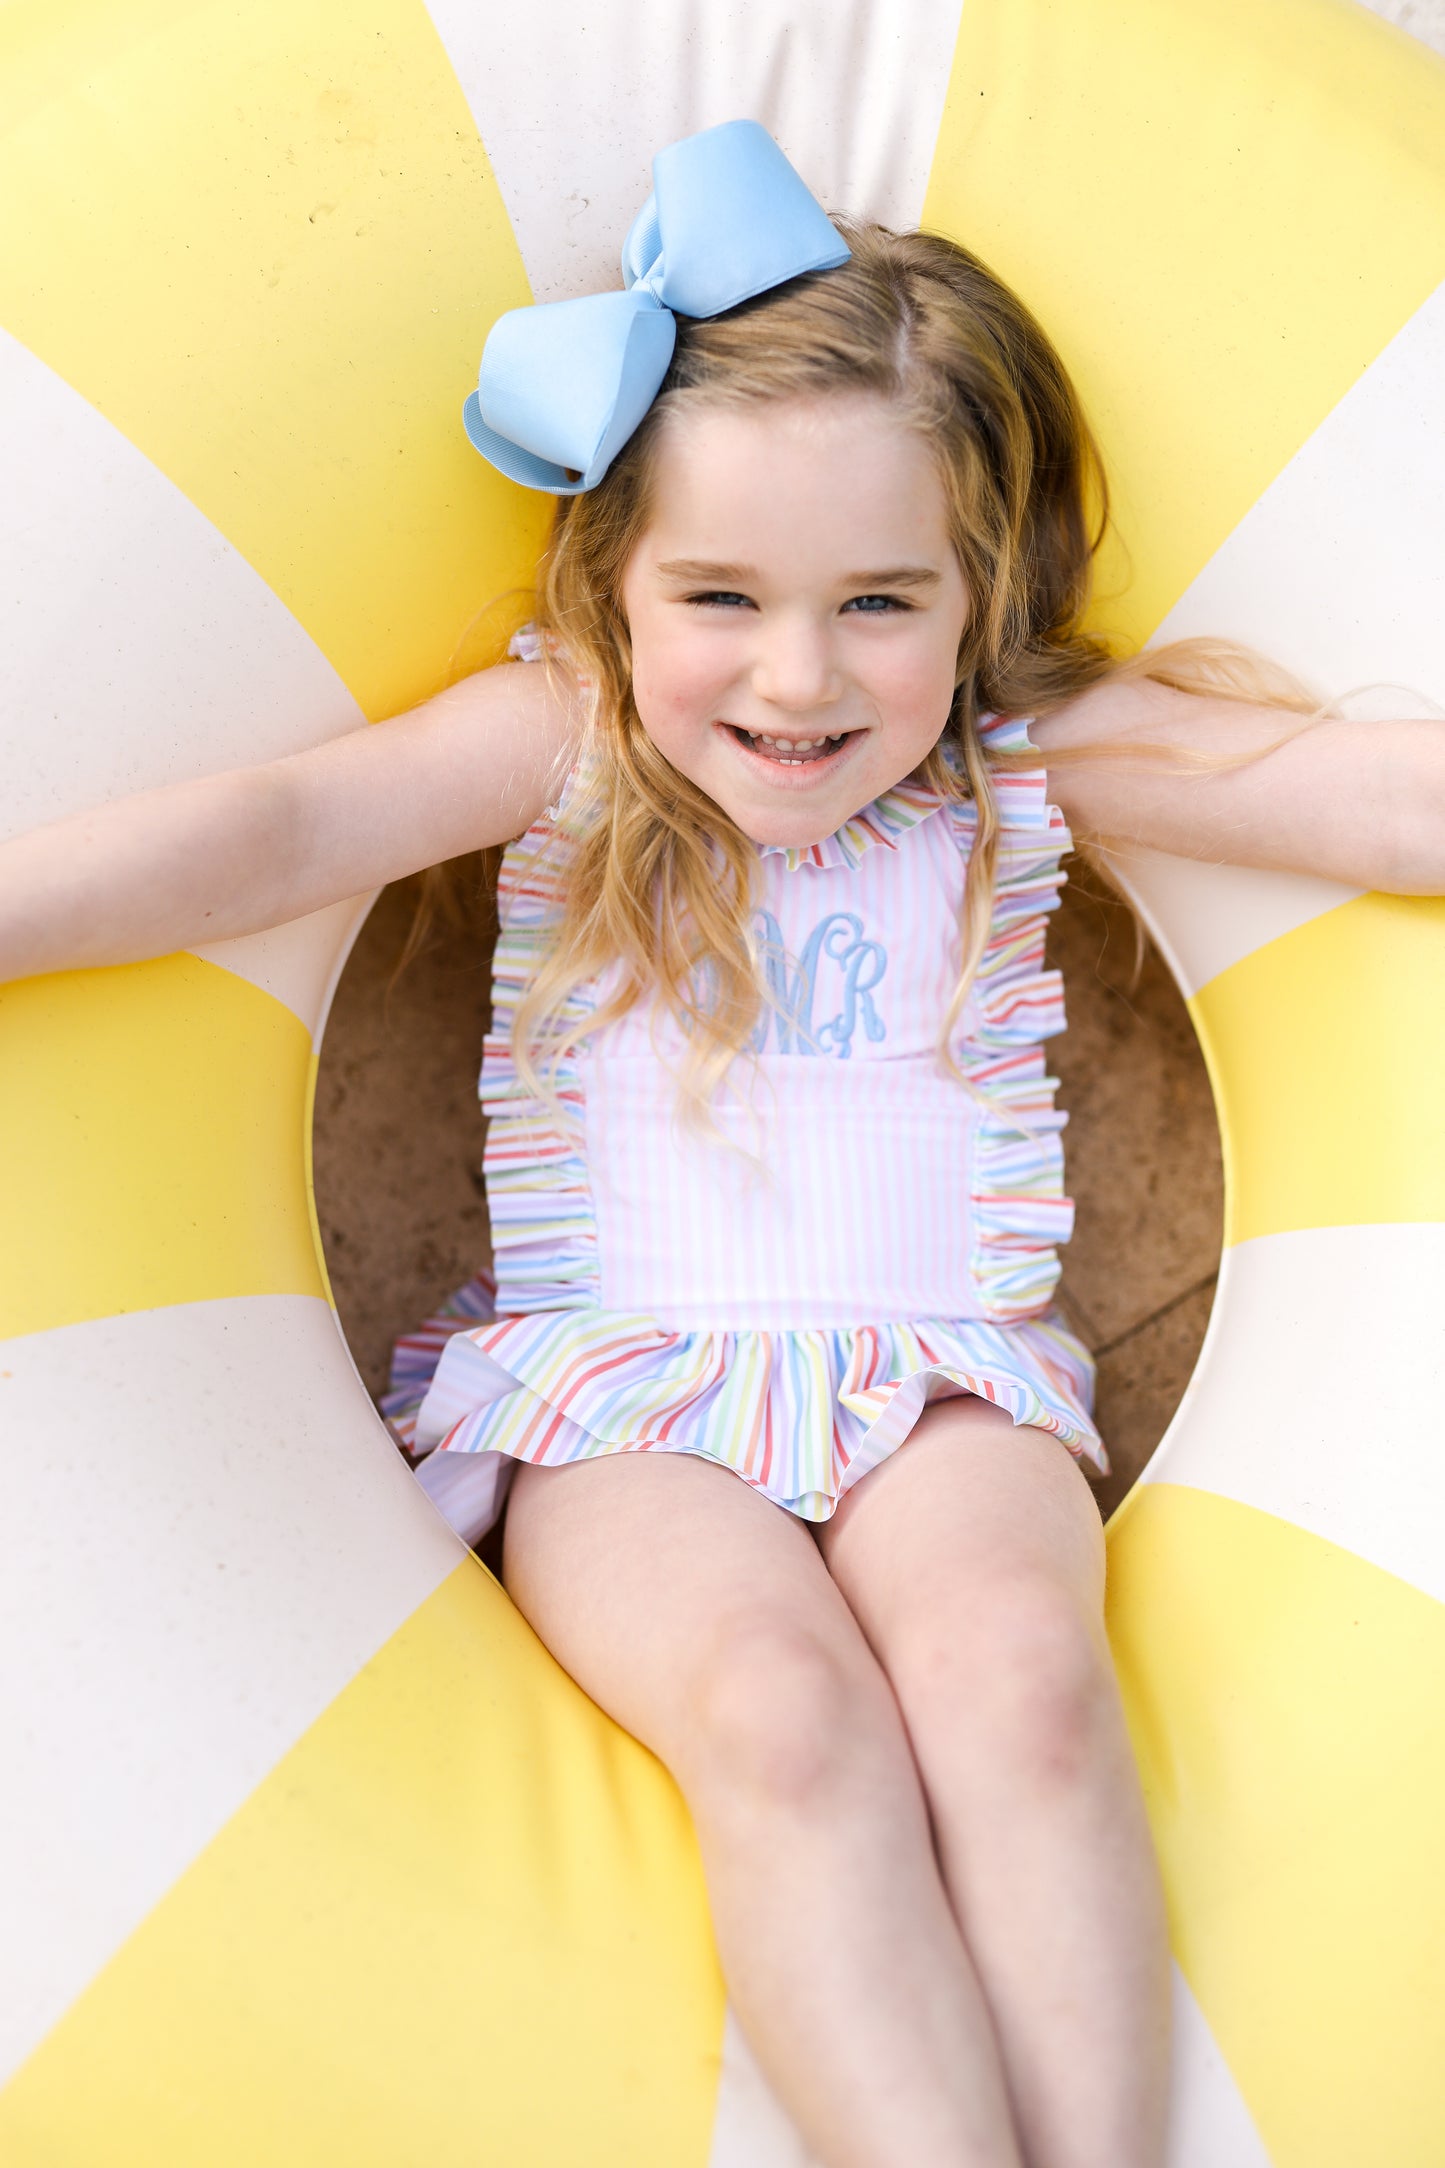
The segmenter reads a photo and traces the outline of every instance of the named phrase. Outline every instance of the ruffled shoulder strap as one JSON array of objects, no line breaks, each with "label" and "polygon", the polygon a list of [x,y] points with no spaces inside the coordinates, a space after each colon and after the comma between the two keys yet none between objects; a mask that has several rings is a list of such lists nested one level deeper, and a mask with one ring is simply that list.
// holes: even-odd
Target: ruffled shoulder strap
[{"label": "ruffled shoulder strap", "polygon": [[[498,881],[498,935],[493,955],[491,1024],[485,1040],[479,1096],[491,1119],[484,1161],[494,1248],[514,1312],[595,1306],[599,1296],[595,1220],[581,1147],[582,1094],[575,1058],[562,1058],[551,1065],[551,1095],[539,1101],[525,1087],[516,1063],[513,1036],[518,1007],[550,951],[564,907],[569,861],[589,803],[591,765],[585,753],[572,765],[556,801],[504,854]],[[596,999],[591,985],[574,986],[555,1019],[565,1034],[584,1029]],[[541,636],[529,625],[513,636],[508,652],[523,662],[542,659]]]},{"label": "ruffled shoulder strap", "polygon": [[[1067,1118],[1053,1106],[1058,1081],[1046,1074],[1041,1042],[1064,1031],[1066,1022],[1061,975],[1044,967],[1046,925],[1065,879],[1060,861],[1073,842],[1062,813],[1050,802],[1043,759],[1035,767],[994,771],[993,782],[1000,816],[995,892],[989,932],[955,1051],[962,1074],[982,1106],[973,1201],[975,1278],[991,1319],[1004,1322],[1035,1314],[1047,1304],[1060,1274],[1054,1246],[1068,1239],[1073,1225],[1073,1204],[1064,1194],[1060,1132]],[[1032,751],[1028,718],[985,716],[979,730],[986,750]],[[972,800],[960,800],[950,807],[958,848],[966,855],[972,850],[978,818]]]},{"label": "ruffled shoulder strap", "polygon": [[534,621],[528,621],[511,636],[506,651],[509,658],[526,663],[541,662],[546,651],[543,636]]},{"label": "ruffled shoulder strap", "polygon": [[1063,838],[1061,850],[1070,849],[1072,840],[1057,808],[1049,804],[1046,767],[1030,736],[1032,717],[986,715],[979,720],[979,735],[986,753],[1035,753],[1037,766],[994,770],[992,780],[1004,832],[1051,831],[1056,823]]},{"label": "ruffled shoulder strap", "polygon": [[[590,770],[586,755],[581,754],[564,776],[556,798],[522,837],[507,847],[498,880],[498,910],[502,929],[514,926],[539,931],[555,918],[560,908],[567,844],[575,837],[577,821],[587,798]],[[560,656],[562,651],[555,637],[530,620],[513,633],[507,645],[507,657],[523,663],[540,663],[549,654]]]}]

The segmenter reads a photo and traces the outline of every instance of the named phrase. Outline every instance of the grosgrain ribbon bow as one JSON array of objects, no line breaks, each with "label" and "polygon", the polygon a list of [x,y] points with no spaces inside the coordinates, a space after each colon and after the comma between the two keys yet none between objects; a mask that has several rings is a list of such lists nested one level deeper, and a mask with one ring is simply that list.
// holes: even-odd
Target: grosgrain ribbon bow
[{"label": "grosgrain ribbon bow", "polygon": [[664,147],[653,159],[654,191],[628,231],[621,258],[625,290],[511,310],[497,319],[485,343],[477,390],[464,402],[464,423],[473,447],[511,479],[533,488],[565,496],[594,488],[639,424],[663,383],[676,340],[676,315],[708,318],[803,273],[838,266],[851,254],[822,208],[770,135],[754,121],[737,119]]}]

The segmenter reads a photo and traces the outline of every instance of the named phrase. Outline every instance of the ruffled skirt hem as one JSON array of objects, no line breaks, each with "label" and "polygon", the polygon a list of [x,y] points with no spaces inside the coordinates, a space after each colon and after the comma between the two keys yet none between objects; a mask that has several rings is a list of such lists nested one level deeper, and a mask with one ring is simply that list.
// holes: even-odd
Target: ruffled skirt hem
[{"label": "ruffled skirt hem", "polygon": [[559,1466],[616,1452],[679,1451],[715,1460],[801,1519],[826,1521],[849,1489],[902,1445],[928,1402],[967,1393],[1004,1408],[1016,1424],[1043,1429],[1100,1475],[1109,1465],[1091,1415],[1093,1366],[1087,1351],[1053,1311],[1005,1327],[978,1320],[917,1320],[843,1328],[670,1333],[648,1317],[584,1308],[493,1319],[491,1282],[479,1275],[395,1349],[391,1389],[380,1404],[397,1438],[415,1459],[423,1485],[465,1540],[476,1541],[498,1517],[514,1462]]}]

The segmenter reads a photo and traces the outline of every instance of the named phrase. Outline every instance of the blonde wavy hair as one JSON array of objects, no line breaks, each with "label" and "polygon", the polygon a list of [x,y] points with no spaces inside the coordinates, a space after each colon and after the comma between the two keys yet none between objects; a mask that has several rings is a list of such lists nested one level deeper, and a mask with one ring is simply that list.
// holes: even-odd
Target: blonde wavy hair
[{"label": "blonde wavy hair", "polygon": [[[934,450],[952,537],[973,606],[958,649],[952,707],[917,780],[976,805],[976,838],[966,871],[957,984],[940,1027],[941,1058],[957,1074],[949,1049],[990,930],[999,828],[993,770],[1037,763],[1030,754],[985,756],[978,725],[984,713],[1042,714],[1119,667],[1107,645],[1082,626],[1093,564],[1109,515],[1102,460],[1061,360],[1028,309],[973,255],[947,238],[835,218],[853,254],[840,268],[806,275],[711,320],[679,319],[675,356],[654,405],[600,485],[559,502],[540,570],[536,620],[586,689],[589,790],[570,824],[564,906],[556,937],[515,1015],[515,1056],[530,1089],[551,1098],[551,1071],[582,1037],[651,995],[682,1031],[688,1050],[681,1093],[700,1111],[754,1031],[765,996],[753,931],[757,851],[720,808],[668,763],[646,734],[635,706],[622,578],[647,524],[659,441],[673,419],[692,410],[865,394],[879,397]],[[1191,657],[1177,649],[1132,666],[1190,688],[1258,698],[1261,682],[1222,650]],[[612,973],[606,1001],[581,1015],[571,997],[604,970]],[[1276,685],[1271,696],[1299,707],[1294,688]]]}]

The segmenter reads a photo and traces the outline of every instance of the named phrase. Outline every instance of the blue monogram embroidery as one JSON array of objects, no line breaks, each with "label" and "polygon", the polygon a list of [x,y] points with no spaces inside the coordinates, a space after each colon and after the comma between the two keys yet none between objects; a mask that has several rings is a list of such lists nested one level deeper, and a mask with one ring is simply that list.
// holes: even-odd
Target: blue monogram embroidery
[{"label": "blue monogram embroidery", "polygon": [[[864,937],[862,920],[853,913],[831,913],[815,927],[795,965],[788,956],[778,922],[770,912],[760,911],[753,920],[770,1004],[749,1044],[754,1052],[765,1052],[770,1033],[776,1032],[777,1052],[850,1058],[853,1039],[860,1019],[866,1039],[873,1044],[883,1040],[887,1031],[871,996],[887,971],[887,951],[881,943]],[[821,972],[834,988],[825,998],[841,1000],[834,1015],[815,1022]]]}]

